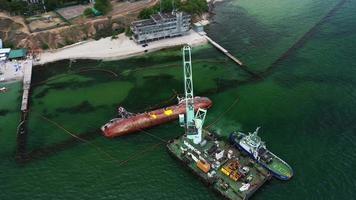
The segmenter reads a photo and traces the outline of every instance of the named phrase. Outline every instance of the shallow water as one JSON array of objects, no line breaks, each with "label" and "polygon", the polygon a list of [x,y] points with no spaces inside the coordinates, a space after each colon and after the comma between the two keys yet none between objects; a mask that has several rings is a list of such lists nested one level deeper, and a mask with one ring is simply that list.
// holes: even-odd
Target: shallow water
[{"label": "shallow water", "polygon": [[[256,193],[253,199],[353,199],[353,192],[355,187],[356,139],[354,122],[356,118],[355,68],[356,20],[356,1],[268,0],[264,1],[250,0],[231,0],[216,5],[214,21],[207,30],[208,34],[242,60],[252,70],[260,74],[261,80],[250,76],[209,45],[193,49],[193,66],[195,94],[210,97],[214,103],[213,108],[209,110],[206,125],[216,122],[212,128],[223,136],[236,129],[248,131],[262,125],[261,136],[272,151],[288,162],[295,171],[295,177],[287,182],[272,180]],[[9,94],[0,97],[0,143],[1,147],[0,178],[0,199],[220,199],[167,154],[165,147],[159,140],[144,133],[138,133],[112,140],[105,139],[100,134],[99,127],[114,115],[117,106],[122,105],[132,112],[137,112],[174,103],[172,96],[183,93],[183,85],[180,50],[172,49],[124,61],[103,62],[83,60],[71,63],[64,61],[38,68],[34,72],[27,146],[29,161],[21,166],[14,161],[16,146],[16,126],[19,119],[20,84],[13,84]],[[148,131],[164,140],[180,136],[182,132],[177,123],[171,123]],[[218,118],[234,101],[238,101],[222,118]],[[80,135],[84,142],[73,137],[70,133]]]}]

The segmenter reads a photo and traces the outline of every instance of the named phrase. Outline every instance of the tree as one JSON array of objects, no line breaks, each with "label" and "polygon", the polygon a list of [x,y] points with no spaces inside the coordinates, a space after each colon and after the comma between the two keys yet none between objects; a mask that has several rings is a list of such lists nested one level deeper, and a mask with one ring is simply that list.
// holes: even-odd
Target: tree
[{"label": "tree", "polygon": [[111,9],[111,5],[110,0],[96,0],[95,3],[94,8],[98,10],[99,11],[104,14],[108,13]]},{"label": "tree", "polygon": [[139,14],[139,18],[142,19],[146,19],[150,18],[151,15],[157,13],[161,10],[163,11],[161,12],[169,12],[173,10],[173,4],[175,9],[194,15],[200,15],[203,13],[208,11],[208,5],[206,0],[192,0],[181,2],[183,1],[178,0],[174,0],[172,4],[172,0],[161,0],[161,3],[154,6],[154,7],[143,9]]},{"label": "tree", "polygon": [[53,10],[60,6],[60,4],[59,0],[46,0],[45,3],[46,8],[49,10]]},{"label": "tree", "polygon": [[[24,14],[25,11],[26,13],[27,7],[27,2],[21,1],[11,1],[10,3],[9,1],[7,5],[6,3],[0,7],[3,7],[9,11],[14,13],[16,14],[20,14],[20,15]],[[1,3],[3,3],[2,0]]]},{"label": "tree", "polygon": [[206,1],[207,0],[191,0],[189,1],[183,2],[179,4],[180,11],[181,10],[187,12],[187,13],[201,15],[203,13],[208,11],[208,5]]},{"label": "tree", "polygon": [[0,0],[0,10],[9,10],[9,2],[6,0]]},{"label": "tree", "polygon": [[83,16],[89,17],[93,17],[94,15],[94,14],[91,8],[86,8],[83,13],[85,15]]},{"label": "tree", "polygon": [[140,12],[138,17],[141,19],[146,19],[150,18],[151,15],[157,12],[156,11],[154,8],[146,8],[144,9]]},{"label": "tree", "polygon": [[126,27],[125,30],[125,35],[129,37],[131,37],[133,34],[132,29],[131,31],[130,27]]}]

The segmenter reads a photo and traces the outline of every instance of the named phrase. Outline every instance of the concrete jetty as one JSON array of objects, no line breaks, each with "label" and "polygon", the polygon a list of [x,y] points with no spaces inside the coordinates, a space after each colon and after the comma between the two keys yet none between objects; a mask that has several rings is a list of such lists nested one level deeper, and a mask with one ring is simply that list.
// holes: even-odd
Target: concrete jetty
[{"label": "concrete jetty", "polygon": [[224,48],[216,42],[209,37],[210,36],[205,35],[204,36],[207,40],[210,43],[224,54],[234,62],[239,65],[240,68],[252,76],[259,78],[261,78],[262,77],[251,70],[238,59],[235,57]]},{"label": "concrete jetty", "polygon": [[214,46],[222,52],[232,60],[236,63],[241,66],[243,66],[243,63],[231,54],[224,48],[216,42],[206,35],[204,37]]},{"label": "concrete jetty", "polygon": [[27,60],[23,62],[23,94],[22,98],[21,111],[23,112],[27,111],[28,107],[28,98],[30,89],[32,73],[32,67],[33,65],[32,60]]}]

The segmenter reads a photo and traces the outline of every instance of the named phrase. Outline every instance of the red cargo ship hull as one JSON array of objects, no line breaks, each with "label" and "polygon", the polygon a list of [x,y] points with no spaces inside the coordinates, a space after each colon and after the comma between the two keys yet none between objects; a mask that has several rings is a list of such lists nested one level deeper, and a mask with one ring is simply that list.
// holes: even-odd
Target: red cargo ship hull
[{"label": "red cargo ship hull", "polygon": [[[176,105],[156,110],[135,115],[128,118],[124,118],[114,119],[104,125],[101,129],[105,137],[111,138],[120,136],[139,131],[149,128],[178,119],[180,114],[185,114],[186,110],[186,106],[185,101],[181,101]],[[210,108],[212,106],[212,102],[209,98],[205,97],[194,97],[194,107],[197,111],[199,108],[206,109]]]}]

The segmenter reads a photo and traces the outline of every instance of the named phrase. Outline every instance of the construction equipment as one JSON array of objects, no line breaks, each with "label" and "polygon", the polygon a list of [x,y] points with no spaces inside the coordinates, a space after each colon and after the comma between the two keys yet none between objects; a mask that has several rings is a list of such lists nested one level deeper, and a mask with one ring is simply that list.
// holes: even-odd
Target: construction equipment
[{"label": "construction equipment", "polygon": [[191,47],[187,45],[182,48],[183,62],[184,76],[185,94],[186,112],[184,118],[184,114],[181,114],[179,118],[180,120],[180,124],[185,127],[185,131],[187,135],[187,138],[192,140],[194,144],[199,144],[202,140],[202,130],[207,110],[199,108],[195,115],[194,112],[194,106],[193,83],[192,66],[191,51]]}]

